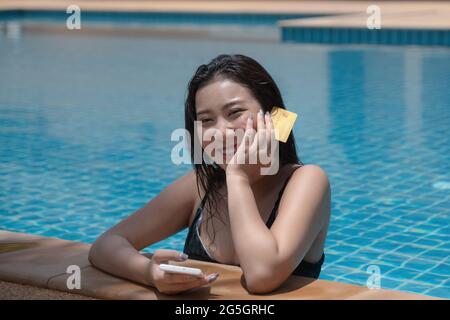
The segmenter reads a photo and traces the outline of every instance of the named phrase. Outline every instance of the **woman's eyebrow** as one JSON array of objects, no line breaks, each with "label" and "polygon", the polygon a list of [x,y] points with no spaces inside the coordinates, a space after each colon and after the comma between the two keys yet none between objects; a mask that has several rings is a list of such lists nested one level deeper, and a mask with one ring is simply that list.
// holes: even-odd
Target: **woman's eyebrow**
[{"label": "woman's eyebrow", "polygon": [[232,107],[232,106],[243,102],[244,100],[239,98],[237,99],[235,99],[223,105],[222,109],[224,110],[225,109]]},{"label": "woman's eyebrow", "polygon": [[200,111],[196,113],[197,117],[202,114],[205,114],[209,113],[209,110],[204,110]]},{"label": "woman's eyebrow", "polygon": [[[239,98],[237,99],[235,99],[226,103],[222,106],[222,110],[224,110],[231,107],[235,105],[243,102],[244,100]],[[196,113],[197,117],[202,114],[206,114],[210,113],[210,110],[206,109],[207,110],[201,110]]]}]

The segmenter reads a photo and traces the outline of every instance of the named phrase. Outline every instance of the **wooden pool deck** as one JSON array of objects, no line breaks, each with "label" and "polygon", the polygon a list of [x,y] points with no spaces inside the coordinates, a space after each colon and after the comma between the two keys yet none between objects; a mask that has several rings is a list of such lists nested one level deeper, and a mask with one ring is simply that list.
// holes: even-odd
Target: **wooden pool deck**
[{"label": "wooden pool deck", "polygon": [[[239,267],[192,260],[177,264],[201,268],[207,273],[220,272],[219,278],[212,284],[181,295],[165,295],[158,292],[153,288],[131,282],[105,273],[92,266],[88,260],[89,245],[84,243],[0,230],[0,299],[34,298],[49,299],[83,299],[87,298],[108,299],[171,300],[175,299],[206,300],[240,300],[281,299],[285,300],[310,299],[326,300],[367,299],[373,300],[408,299],[421,300],[435,298],[427,296],[397,291],[380,289],[369,289],[365,287],[324,280],[318,280],[296,276],[292,276],[277,290],[270,294],[258,295],[250,294],[242,285],[242,272]],[[81,271],[81,289],[68,289],[67,280],[70,275],[66,272],[69,265],[77,265]]]}]

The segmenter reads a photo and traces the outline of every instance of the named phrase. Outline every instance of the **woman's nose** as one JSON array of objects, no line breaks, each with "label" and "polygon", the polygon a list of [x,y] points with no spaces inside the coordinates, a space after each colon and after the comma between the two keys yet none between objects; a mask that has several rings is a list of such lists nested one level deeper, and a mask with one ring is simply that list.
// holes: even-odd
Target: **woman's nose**
[{"label": "woman's nose", "polygon": [[236,129],[234,124],[224,119],[218,121],[216,129],[220,131],[223,137],[224,137],[232,131],[233,131]]}]

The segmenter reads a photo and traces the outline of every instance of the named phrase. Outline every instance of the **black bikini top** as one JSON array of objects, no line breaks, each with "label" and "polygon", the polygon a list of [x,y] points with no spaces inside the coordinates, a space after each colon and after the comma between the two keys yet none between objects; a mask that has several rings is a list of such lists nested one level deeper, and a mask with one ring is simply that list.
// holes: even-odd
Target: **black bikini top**
[{"label": "black bikini top", "polygon": [[[188,255],[190,259],[192,259],[210,262],[219,263],[210,256],[202,242],[200,237],[199,228],[201,221],[203,208],[206,200],[206,196],[204,196],[196,212],[193,222],[189,228],[184,247],[183,252]],[[302,261],[293,272],[292,274],[302,276],[314,278],[318,278],[326,255],[323,252],[321,259],[315,263],[311,263],[306,261]],[[278,195],[276,202],[266,223],[269,230],[275,220],[280,201],[285,188],[292,175],[292,173],[286,180]]]}]

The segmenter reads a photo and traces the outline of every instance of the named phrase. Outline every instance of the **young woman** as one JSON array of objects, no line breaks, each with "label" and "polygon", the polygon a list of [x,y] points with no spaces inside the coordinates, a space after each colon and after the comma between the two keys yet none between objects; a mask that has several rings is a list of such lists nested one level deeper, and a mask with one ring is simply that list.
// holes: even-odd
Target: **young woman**
[{"label": "young woman", "polygon": [[[244,142],[214,152],[210,157],[222,154],[224,160],[209,164],[202,158],[199,164],[194,162],[194,169],[168,186],[157,196],[129,217],[103,234],[92,246],[89,257],[93,265],[112,274],[154,287],[165,294],[176,294],[208,284],[217,278],[218,274],[206,275],[202,278],[167,273],[158,268],[159,264],[174,261],[182,261],[188,258],[237,265],[242,268],[247,290],[252,293],[266,293],[275,290],[291,275],[297,275],[318,278],[324,258],[324,247],[330,216],[330,185],[325,172],[318,165],[302,165],[297,156],[294,138],[291,132],[286,143],[279,142],[278,148],[269,145],[274,131],[269,111],[275,106],[285,108],[280,92],[272,77],[260,64],[251,58],[241,55],[220,55],[207,64],[199,66],[188,86],[188,94],[185,105],[185,125],[191,136],[191,157],[194,161],[194,140],[200,141],[203,151],[213,141],[202,138],[193,122],[200,121],[200,133],[212,128],[226,137],[229,132],[245,130]],[[141,254],[140,250],[180,231],[189,227],[183,253],[172,250],[156,250],[151,259]],[[277,152],[279,167],[275,174],[267,175],[261,174],[261,169],[267,165],[258,161],[253,164],[236,161],[238,153],[246,159],[261,149]]]}]

